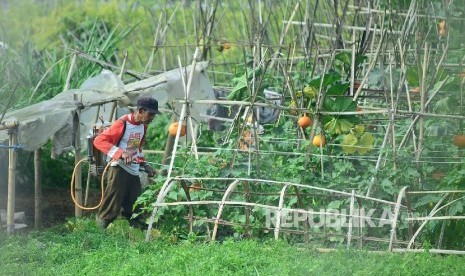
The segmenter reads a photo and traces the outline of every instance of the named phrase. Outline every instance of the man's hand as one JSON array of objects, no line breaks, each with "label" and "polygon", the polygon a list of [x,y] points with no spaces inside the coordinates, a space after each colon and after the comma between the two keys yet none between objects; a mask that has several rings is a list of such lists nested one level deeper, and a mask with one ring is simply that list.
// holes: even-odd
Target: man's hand
[{"label": "man's hand", "polygon": [[144,164],[144,168],[145,170],[148,175],[148,177],[154,177],[156,175],[156,171],[147,164]]},{"label": "man's hand", "polygon": [[128,154],[130,153],[124,152],[123,153],[121,156],[121,159],[123,159],[125,163],[125,164],[129,164],[132,163],[132,155]]}]

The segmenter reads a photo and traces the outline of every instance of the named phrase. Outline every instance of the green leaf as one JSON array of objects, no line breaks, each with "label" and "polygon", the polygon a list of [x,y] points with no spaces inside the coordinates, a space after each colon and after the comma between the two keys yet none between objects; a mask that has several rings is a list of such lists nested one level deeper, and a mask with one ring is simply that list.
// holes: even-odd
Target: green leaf
[{"label": "green leaf", "polygon": [[347,52],[342,52],[335,55],[335,59],[340,61],[344,63],[345,64],[351,64],[351,54]]},{"label": "green leaf", "polygon": [[451,206],[449,211],[449,215],[453,215],[460,214],[463,212],[463,205],[462,201],[458,201],[456,202]]},{"label": "green leaf", "polygon": [[330,121],[325,124],[325,131],[331,134],[337,134],[348,133],[354,125],[348,120],[346,119],[340,119],[332,118]]},{"label": "green leaf", "polygon": [[356,110],[357,106],[357,103],[350,98],[338,98],[334,101],[333,110],[331,111],[338,112],[349,111]]},{"label": "green leaf", "polygon": [[417,170],[412,168],[408,168],[407,171],[407,175],[410,177],[416,178],[420,177],[420,175]]},{"label": "green leaf", "polygon": [[354,128],[354,134],[358,137],[360,137],[365,131],[365,126],[363,125],[356,125]]},{"label": "green leaf", "polygon": [[327,207],[329,209],[339,209],[343,202],[344,201],[339,200],[335,200],[331,202],[330,202]]},{"label": "green leaf", "polygon": [[336,82],[328,88],[327,93],[328,96],[335,95],[342,95],[347,91],[351,84],[347,83]]},{"label": "green leaf", "polygon": [[335,128],[338,126],[337,123],[337,119],[335,118],[331,118],[331,120],[324,125],[325,131],[332,134],[336,133],[341,130],[340,129],[338,130]]},{"label": "green leaf", "polygon": [[[332,84],[341,79],[341,75],[338,73],[334,71],[330,71],[324,75],[324,77],[322,87],[325,88]],[[310,81],[309,84],[311,86],[318,88],[320,87],[321,77],[321,76],[318,77]]]},{"label": "green leaf", "polygon": [[338,119],[337,122],[339,123],[340,127],[341,133],[347,133],[352,129],[353,125],[351,122],[345,119]]},{"label": "green leaf", "polygon": [[415,209],[426,205],[431,205],[431,207],[435,205],[440,199],[440,196],[434,195],[427,195],[422,197],[421,197],[413,204]]},{"label": "green leaf", "polygon": [[246,90],[247,86],[247,80],[245,74],[243,76],[233,79],[233,81],[237,81],[237,83],[228,96],[228,100],[243,100],[242,95],[244,93],[240,93],[245,90]]},{"label": "green leaf", "polygon": [[374,138],[372,134],[368,132],[365,132],[360,138],[357,149],[358,152],[363,155],[372,150],[374,142]]},{"label": "green leaf", "polygon": [[417,69],[418,68],[410,67],[407,69],[406,76],[407,82],[408,82],[410,87],[419,87],[419,77]]},{"label": "green leaf", "polygon": [[357,148],[355,146],[358,142],[358,140],[356,136],[354,134],[350,133],[343,137],[342,145],[342,149],[345,153],[350,154],[351,154],[355,153]]}]

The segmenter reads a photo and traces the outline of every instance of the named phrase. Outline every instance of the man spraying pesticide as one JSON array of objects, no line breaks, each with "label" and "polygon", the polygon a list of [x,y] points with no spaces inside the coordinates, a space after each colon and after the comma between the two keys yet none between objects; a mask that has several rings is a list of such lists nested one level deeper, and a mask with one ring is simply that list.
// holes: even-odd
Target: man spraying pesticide
[{"label": "man spraying pesticide", "polygon": [[147,127],[159,112],[157,100],[149,97],[138,98],[136,111],[125,115],[120,118],[95,138],[93,143],[96,148],[108,156],[110,164],[108,170],[108,184],[105,190],[102,201],[97,216],[97,223],[100,227],[105,228],[120,214],[130,221],[130,225],[135,226],[139,223],[136,219],[131,219],[133,212],[133,206],[136,200],[141,193],[141,185],[138,171],[142,168],[146,171],[149,177],[155,176],[155,172],[145,161],[142,149],[145,139]]}]

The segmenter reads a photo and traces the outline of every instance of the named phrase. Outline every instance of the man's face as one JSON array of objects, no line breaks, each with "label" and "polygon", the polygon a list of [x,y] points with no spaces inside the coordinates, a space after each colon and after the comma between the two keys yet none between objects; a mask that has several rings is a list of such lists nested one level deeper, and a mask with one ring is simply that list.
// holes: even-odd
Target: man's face
[{"label": "man's face", "polygon": [[139,118],[138,118],[141,123],[146,124],[146,125],[151,123],[156,115],[157,114],[148,111],[144,109],[139,109]]}]

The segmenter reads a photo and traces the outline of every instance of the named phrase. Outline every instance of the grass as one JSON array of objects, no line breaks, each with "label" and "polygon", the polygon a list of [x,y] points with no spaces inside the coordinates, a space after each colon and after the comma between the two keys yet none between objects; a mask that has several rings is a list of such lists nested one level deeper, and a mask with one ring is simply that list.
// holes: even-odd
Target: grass
[{"label": "grass", "polygon": [[344,250],[328,253],[320,253],[314,249],[295,246],[282,241],[228,240],[221,243],[205,243],[190,239],[174,242],[172,238],[160,236],[149,244],[143,240],[144,232],[130,228],[124,223],[117,224],[105,231],[98,229],[93,221],[71,221],[62,227],[46,231],[23,234],[19,234],[13,237],[7,237],[4,233],[0,233],[0,275],[87,275],[301,275],[461,275],[465,269],[464,257],[434,255],[427,253],[416,254],[372,253],[364,251],[352,251]]}]

